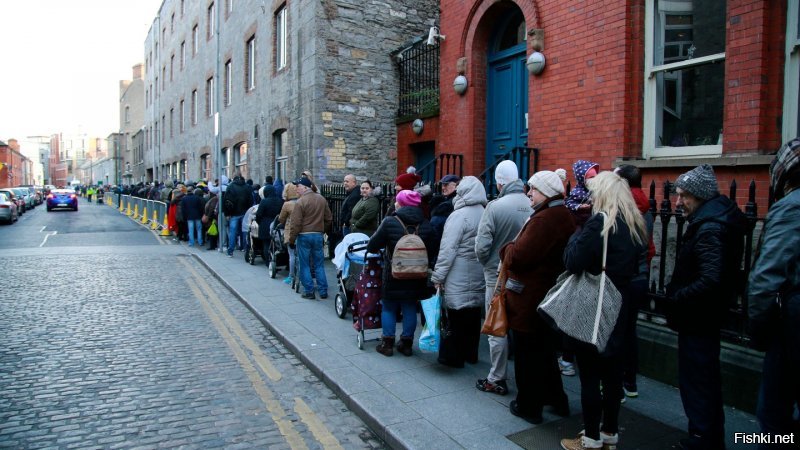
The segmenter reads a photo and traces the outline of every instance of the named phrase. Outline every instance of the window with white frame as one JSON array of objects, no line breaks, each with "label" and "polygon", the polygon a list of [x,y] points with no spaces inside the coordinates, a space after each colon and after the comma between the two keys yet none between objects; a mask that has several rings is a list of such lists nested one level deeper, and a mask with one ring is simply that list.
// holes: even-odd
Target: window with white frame
[{"label": "window with white frame", "polygon": [[163,114],[161,120],[161,142],[163,143],[165,142],[166,134],[166,114]]},{"label": "window with white frame", "polygon": [[179,166],[179,179],[184,181],[186,180],[188,175],[187,170],[188,168],[186,159],[184,159],[180,161]]},{"label": "window with white frame", "polygon": [[216,14],[215,5],[212,1],[207,10],[207,40],[214,36],[215,32]]},{"label": "window with white frame", "polygon": [[245,87],[248,92],[255,88],[255,68],[256,64],[255,55],[255,36],[251,36],[246,42],[245,79]]},{"label": "window with white frame", "polygon": [[185,130],[185,101],[182,99],[180,102],[179,119],[179,123],[180,131],[182,134]]},{"label": "window with white frame", "polygon": [[233,155],[236,173],[237,172],[245,179],[249,178],[248,163],[248,146],[246,142],[242,142],[234,147]]},{"label": "window with white frame", "polygon": [[191,109],[192,107],[191,113],[192,125],[196,125],[198,120],[198,94],[197,90],[193,90],[192,93],[192,97],[191,102],[192,100]]},{"label": "window with white frame", "polygon": [[170,108],[169,117],[170,118],[169,125],[170,133],[170,137],[174,137],[174,108]]},{"label": "window with white frame", "polygon": [[192,45],[193,55],[197,55],[199,48],[199,33],[198,26],[196,23],[193,27],[192,32]]},{"label": "window with white frame", "polygon": [[185,13],[185,0],[181,0],[180,3],[180,11],[182,17]]},{"label": "window with white frame", "polygon": [[800,1],[788,1],[787,6],[787,25],[785,55],[785,66],[783,115],[782,142],[786,142],[800,136]]},{"label": "window with white frame", "polygon": [[225,64],[224,77],[225,75],[224,84],[224,106],[231,106],[232,88],[232,61],[228,60]]},{"label": "window with white frame", "polygon": [[285,67],[287,63],[287,45],[288,41],[287,36],[287,9],[285,4],[276,12],[274,21],[275,25],[275,67],[277,71]]},{"label": "window with white frame", "polygon": [[207,79],[206,84],[206,116],[211,117],[214,113],[214,79],[213,77]]},{"label": "window with white frame", "polygon": [[221,173],[229,178],[232,178],[230,159],[229,160],[230,154],[229,149],[226,147],[221,149]]},{"label": "window with white frame", "polygon": [[185,59],[186,53],[186,42],[182,40],[180,47],[180,68],[182,71],[185,67],[185,63],[186,57]]},{"label": "window with white frame", "polygon": [[175,56],[173,53],[170,58],[170,80],[171,82],[174,81],[174,68]]},{"label": "window with white frame", "polygon": [[210,154],[203,154],[200,158],[200,177],[205,180],[210,180],[212,175],[212,159]]},{"label": "window with white frame", "polygon": [[282,129],[273,133],[273,150],[275,165],[274,170],[275,178],[286,181],[287,180],[286,173],[287,173],[288,159],[286,142],[287,136],[286,130]]},{"label": "window with white frame", "polygon": [[724,99],[724,72],[726,29],[726,0],[646,0],[645,72],[645,90],[643,152],[646,158],[678,157],[721,154]]}]

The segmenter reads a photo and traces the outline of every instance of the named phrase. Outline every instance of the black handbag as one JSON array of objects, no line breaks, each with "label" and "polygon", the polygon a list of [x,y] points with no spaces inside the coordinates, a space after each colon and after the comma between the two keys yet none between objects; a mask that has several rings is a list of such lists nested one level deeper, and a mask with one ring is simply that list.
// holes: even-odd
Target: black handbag
[{"label": "black handbag", "polygon": [[444,294],[442,291],[442,313],[440,323],[441,339],[437,361],[442,364],[447,366],[459,368],[464,367],[464,359],[461,355],[462,349],[459,348],[456,335],[452,327],[445,304]]}]

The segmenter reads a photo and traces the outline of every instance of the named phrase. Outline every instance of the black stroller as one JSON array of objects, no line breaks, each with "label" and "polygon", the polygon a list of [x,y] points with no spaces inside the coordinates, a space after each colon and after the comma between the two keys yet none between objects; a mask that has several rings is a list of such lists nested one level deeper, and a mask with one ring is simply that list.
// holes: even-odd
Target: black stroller
[{"label": "black stroller", "polygon": [[283,227],[276,216],[270,225],[270,236],[271,238],[269,248],[270,258],[268,268],[270,278],[275,278],[278,272],[279,268],[284,268],[288,269],[289,265],[289,255],[287,245],[284,241]]},{"label": "black stroller", "polygon": [[[249,234],[249,243],[247,251],[245,254],[245,259],[249,264],[254,265],[257,257],[262,257],[266,262],[266,255],[264,255],[264,248],[263,240],[258,238],[259,232],[259,225],[255,218],[255,210],[249,216],[250,223],[248,224]],[[250,208],[257,208],[257,205]]]}]

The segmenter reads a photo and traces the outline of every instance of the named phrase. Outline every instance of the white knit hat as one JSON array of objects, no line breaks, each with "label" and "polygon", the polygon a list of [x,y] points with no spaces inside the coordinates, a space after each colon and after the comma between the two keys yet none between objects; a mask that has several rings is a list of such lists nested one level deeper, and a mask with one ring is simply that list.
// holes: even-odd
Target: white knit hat
[{"label": "white knit hat", "polygon": [[497,165],[495,172],[495,177],[496,183],[502,185],[506,185],[518,179],[519,179],[518,171],[518,167],[513,161],[509,160],[504,160]]},{"label": "white knit hat", "polygon": [[566,171],[563,169],[557,169],[555,172],[551,171],[540,171],[536,173],[528,180],[528,184],[531,188],[535,189],[548,198],[549,198],[565,195],[564,181],[566,180]]}]

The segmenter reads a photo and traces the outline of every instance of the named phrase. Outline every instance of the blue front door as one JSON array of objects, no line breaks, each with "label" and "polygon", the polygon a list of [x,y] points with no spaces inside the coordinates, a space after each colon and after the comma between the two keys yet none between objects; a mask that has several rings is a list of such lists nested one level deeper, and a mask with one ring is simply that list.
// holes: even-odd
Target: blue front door
[{"label": "blue front door", "polygon": [[516,147],[526,147],[528,138],[527,120],[528,106],[528,74],[525,64],[526,60],[525,43],[489,55],[487,91],[487,126],[486,167],[490,166],[498,159]]}]

